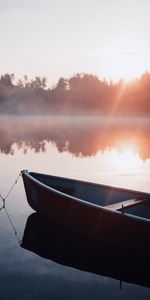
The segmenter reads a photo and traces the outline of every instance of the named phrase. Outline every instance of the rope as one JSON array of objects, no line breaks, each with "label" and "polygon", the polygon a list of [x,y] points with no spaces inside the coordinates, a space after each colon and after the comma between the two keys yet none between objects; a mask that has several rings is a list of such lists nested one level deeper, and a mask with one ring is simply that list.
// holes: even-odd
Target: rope
[{"label": "rope", "polygon": [[5,197],[3,197],[0,193],[0,198],[1,198],[3,202],[3,206],[0,208],[0,212],[3,208],[4,209],[9,221],[14,232],[16,237],[19,244],[19,245],[21,244],[21,240],[20,240],[16,229],[15,228],[15,227],[10,217],[10,216],[5,207],[5,202],[6,200],[9,196],[14,187],[17,183],[19,178],[21,175],[21,173],[19,173],[19,174],[11,187],[7,193]]},{"label": "rope", "polygon": [[5,207],[4,208],[5,212],[7,216],[13,230],[19,244],[20,245],[22,241],[23,240],[20,240],[16,229],[10,217],[10,216],[7,211]]},{"label": "rope", "polygon": [[5,201],[7,199],[13,189],[15,185],[16,183],[17,185],[18,180],[21,175],[21,174],[20,172],[12,186],[6,195],[4,199]]},{"label": "rope", "polygon": [[0,210],[3,208],[5,208],[5,202],[6,200],[9,196],[14,187],[17,183],[19,178],[21,175],[21,174],[20,172],[13,184],[10,189],[7,193],[5,197],[3,197],[0,193],[0,197],[3,201],[3,205],[1,209]]}]

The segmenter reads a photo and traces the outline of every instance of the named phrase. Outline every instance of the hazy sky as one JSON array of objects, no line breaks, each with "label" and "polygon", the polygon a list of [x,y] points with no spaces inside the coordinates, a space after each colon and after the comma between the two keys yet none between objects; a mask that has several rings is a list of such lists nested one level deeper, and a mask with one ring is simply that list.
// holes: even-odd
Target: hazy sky
[{"label": "hazy sky", "polygon": [[150,71],[150,36],[149,32],[150,26],[150,0],[0,0],[0,74],[14,72],[17,78],[22,77],[25,73],[31,78],[37,75],[47,77],[50,84],[56,83],[60,76],[69,77],[78,72],[83,72],[97,74],[99,77],[114,80],[120,77],[131,78],[138,75],[146,70]]}]

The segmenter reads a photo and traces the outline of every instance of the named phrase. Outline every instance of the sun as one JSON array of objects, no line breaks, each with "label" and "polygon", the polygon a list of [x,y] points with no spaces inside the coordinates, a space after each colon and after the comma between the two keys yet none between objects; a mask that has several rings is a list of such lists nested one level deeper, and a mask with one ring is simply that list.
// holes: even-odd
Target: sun
[{"label": "sun", "polygon": [[[142,65],[142,58],[138,57],[136,54],[130,55],[132,54],[120,53],[116,52],[108,58],[108,61],[106,67],[105,65],[105,70],[107,73],[107,75],[106,76],[110,78],[114,81],[119,81],[120,79],[126,82],[130,82],[133,81],[139,77],[140,77],[143,72],[145,72],[145,67],[143,63]],[[111,69],[110,67],[111,64]],[[141,58],[141,62],[140,60]]]},{"label": "sun", "polygon": [[112,79],[110,80],[115,81],[117,81],[121,79],[125,81],[125,82],[132,81],[141,76],[142,72],[143,74],[147,68],[147,60],[146,49],[138,39],[132,39],[129,35],[128,37],[117,39],[115,38],[111,40],[105,49],[105,65],[104,63],[103,68],[106,78]]},{"label": "sun", "polygon": [[121,151],[114,149],[111,152],[111,159],[113,167],[116,171],[123,172],[136,172],[139,168],[141,164],[141,160],[137,151],[131,146],[125,146]]}]

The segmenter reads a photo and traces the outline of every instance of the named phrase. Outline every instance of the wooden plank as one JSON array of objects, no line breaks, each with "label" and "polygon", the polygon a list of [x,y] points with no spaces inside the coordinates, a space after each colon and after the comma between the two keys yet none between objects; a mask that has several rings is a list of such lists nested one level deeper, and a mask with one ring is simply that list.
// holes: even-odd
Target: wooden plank
[{"label": "wooden plank", "polygon": [[127,208],[129,207],[138,205],[149,199],[147,199],[141,198],[143,199],[131,199],[117,203],[111,204],[104,207],[115,210],[124,210],[122,209]]}]

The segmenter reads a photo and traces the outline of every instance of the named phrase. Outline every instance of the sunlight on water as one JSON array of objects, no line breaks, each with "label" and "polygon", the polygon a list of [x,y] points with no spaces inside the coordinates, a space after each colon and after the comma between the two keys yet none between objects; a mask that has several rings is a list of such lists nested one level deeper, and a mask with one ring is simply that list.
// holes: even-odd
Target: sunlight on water
[{"label": "sunlight on water", "polygon": [[3,170],[2,182],[7,176],[7,181],[11,180],[11,173],[13,177],[22,169],[26,169],[33,171],[80,179],[129,188],[146,191],[150,190],[149,184],[150,172],[149,133],[150,126],[148,119],[128,119],[122,118],[114,119],[112,118],[108,120],[104,118],[76,118],[78,117],[37,118],[27,117],[29,118],[13,117],[10,119],[5,117],[0,119],[1,130],[0,133],[0,163]]},{"label": "sunlight on water", "polygon": [[110,155],[112,160],[112,164],[116,170],[116,171],[127,172],[134,172],[139,171],[139,170],[142,165],[142,161],[140,158],[138,153],[131,147],[126,147],[121,153],[115,149],[114,148],[111,152],[110,150]]},{"label": "sunlight on water", "polygon": [[143,161],[138,154],[130,149],[127,149],[120,153],[116,148],[104,152],[100,151],[94,156],[88,157],[81,156],[77,157],[66,151],[60,153],[56,147],[56,146],[50,143],[45,143],[45,152],[36,152],[32,149],[28,149],[24,154],[22,147],[20,150],[15,143],[13,146],[14,155],[8,155],[2,154],[0,158],[0,163],[3,168],[3,175],[1,179],[2,189],[7,185],[11,185],[12,179],[23,169],[28,169],[29,171],[33,171],[60,176],[73,178],[106,184],[144,191],[150,191],[149,183],[150,173],[150,160]]}]

